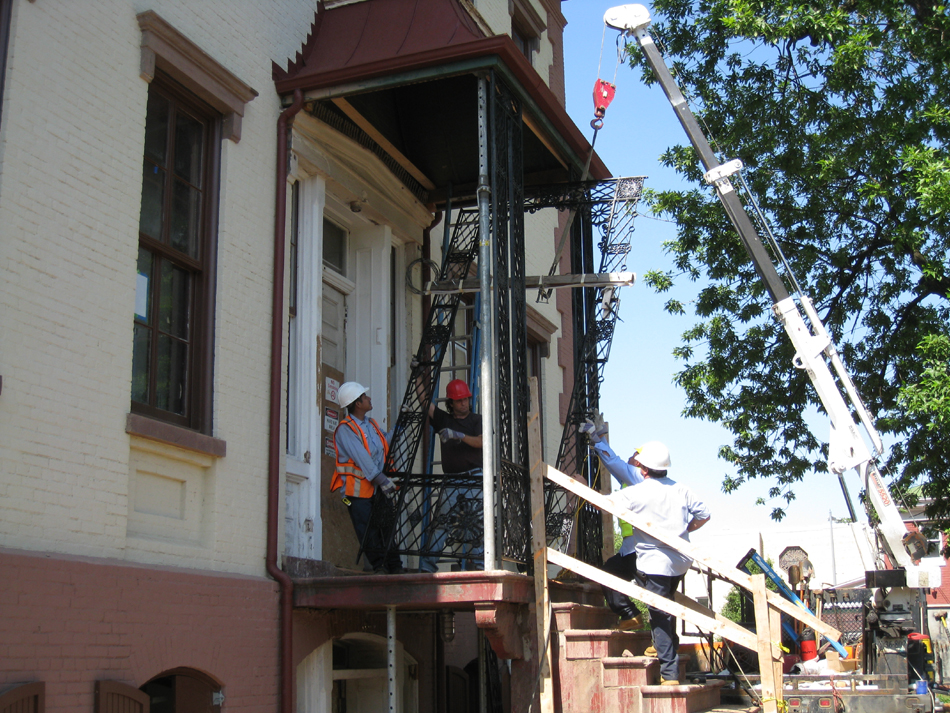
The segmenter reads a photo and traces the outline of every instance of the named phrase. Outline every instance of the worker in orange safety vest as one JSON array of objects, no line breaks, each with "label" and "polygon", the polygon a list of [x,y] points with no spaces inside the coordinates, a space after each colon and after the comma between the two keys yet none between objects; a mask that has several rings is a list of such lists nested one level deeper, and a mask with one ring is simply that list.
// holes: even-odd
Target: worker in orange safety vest
[{"label": "worker in orange safety vest", "polygon": [[331,482],[331,492],[338,493],[347,509],[357,537],[374,571],[379,574],[400,574],[405,572],[398,554],[388,547],[383,533],[371,518],[374,497],[393,497],[396,487],[383,471],[388,451],[388,439],[374,419],[367,416],[373,407],[367,388],[356,382],[343,383],[338,392],[338,402],[348,411],[334,432],[334,444],[336,456],[336,466]]}]

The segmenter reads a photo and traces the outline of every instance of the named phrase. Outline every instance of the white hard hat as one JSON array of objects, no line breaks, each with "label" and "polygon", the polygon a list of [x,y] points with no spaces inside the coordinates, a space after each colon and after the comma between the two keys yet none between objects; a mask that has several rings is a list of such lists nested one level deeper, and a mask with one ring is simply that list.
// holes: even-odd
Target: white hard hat
[{"label": "white hard hat", "polygon": [[650,441],[641,446],[635,455],[636,462],[650,470],[659,471],[667,470],[671,465],[670,453],[667,447],[659,441]]},{"label": "white hard hat", "polygon": [[345,408],[361,397],[363,394],[368,393],[369,389],[356,382],[345,382],[340,387],[338,391],[338,402],[341,407]]}]

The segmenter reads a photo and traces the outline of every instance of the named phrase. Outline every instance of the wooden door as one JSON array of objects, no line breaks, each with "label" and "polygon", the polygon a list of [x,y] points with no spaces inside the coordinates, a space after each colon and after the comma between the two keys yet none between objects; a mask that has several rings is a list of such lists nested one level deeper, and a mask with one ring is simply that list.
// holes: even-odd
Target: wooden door
[{"label": "wooden door", "polygon": [[336,400],[336,391],[345,378],[346,354],[346,297],[342,292],[325,281],[323,285],[322,316],[322,327],[318,351],[320,363],[320,374],[318,380],[318,402],[321,408],[320,418],[321,458],[321,508],[323,559],[337,566],[348,569],[360,569],[357,561],[358,545],[346,507],[337,493],[331,494],[330,487],[335,467],[335,454],[333,440],[335,428],[345,415]]}]

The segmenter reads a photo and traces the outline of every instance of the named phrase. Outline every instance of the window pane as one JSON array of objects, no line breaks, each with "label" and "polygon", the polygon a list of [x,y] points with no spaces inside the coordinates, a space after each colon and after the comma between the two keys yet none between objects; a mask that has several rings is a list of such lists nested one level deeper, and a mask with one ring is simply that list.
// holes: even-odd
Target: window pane
[{"label": "window pane", "polygon": [[143,176],[142,199],[139,231],[160,241],[162,235],[165,171],[146,159],[144,165]]},{"label": "window pane", "polygon": [[161,281],[159,311],[159,329],[163,332],[186,340],[188,336],[190,305],[189,293],[190,289],[190,274],[167,261],[163,261],[161,265]]},{"label": "window pane", "polygon": [[175,174],[196,187],[201,188],[203,145],[203,132],[204,128],[202,123],[183,113],[178,113],[176,123],[175,160]]},{"label": "window pane", "polygon": [[179,250],[193,258],[198,258],[198,234],[199,228],[201,192],[176,178],[174,182],[174,190],[172,210],[170,243],[175,249]]},{"label": "window pane", "polygon": [[153,258],[152,253],[140,247],[138,255],[135,306],[135,318],[149,325],[151,319],[150,308],[152,303],[151,294],[151,285]]},{"label": "window pane", "polygon": [[147,107],[145,142],[145,156],[162,167],[166,165],[169,112],[169,103],[166,98],[156,92],[149,92]]},{"label": "window pane", "polygon": [[156,407],[180,415],[185,415],[185,393],[187,377],[187,344],[166,335],[159,335],[158,340],[156,397]]},{"label": "window pane", "polygon": [[132,396],[133,401],[148,403],[149,373],[149,365],[151,330],[139,324],[134,324],[133,351]]},{"label": "window pane", "polygon": [[346,231],[330,221],[325,219],[323,222],[323,255],[324,263],[330,266],[342,275],[345,275],[345,267]]}]

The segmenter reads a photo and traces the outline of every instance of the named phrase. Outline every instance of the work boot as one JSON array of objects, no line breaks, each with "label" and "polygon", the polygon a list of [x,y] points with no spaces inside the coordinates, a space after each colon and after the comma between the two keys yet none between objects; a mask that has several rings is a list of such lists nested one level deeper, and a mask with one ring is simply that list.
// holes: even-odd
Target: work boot
[{"label": "work boot", "polygon": [[630,618],[620,619],[617,629],[621,631],[634,631],[643,628],[643,621],[641,616],[637,615]]},{"label": "work boot", "polygon": [[675,679],[669,680],[661,679],[661,681],[660,685],[663,686],[671,686],[680,685],[679,681]]},{"label": "work boot", "polygon": [[644,656],[656,658],[657,656],[657,652],[654,646],[650,646],[645,650],[643,654]]}]

